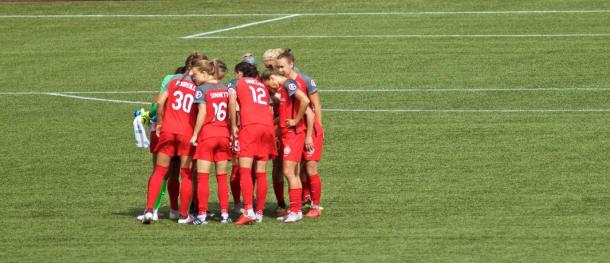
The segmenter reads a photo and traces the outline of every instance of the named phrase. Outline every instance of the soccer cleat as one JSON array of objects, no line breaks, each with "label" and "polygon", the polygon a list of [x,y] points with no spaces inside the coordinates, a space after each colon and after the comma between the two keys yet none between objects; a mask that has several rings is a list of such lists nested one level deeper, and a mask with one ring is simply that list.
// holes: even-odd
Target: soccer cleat
[{"label": "soccer cleat", "polygon": [[303,218],[303,213],[304,212],[300,211],[296,214],[298,215],[298,220],[302,220]]},{"label": "soccer cleat", "polygon": [[304,217],[309,218],[315,218],[320,216],[321,215],[321,211],[317,208],[312,207],[308,212],[308,213],[304,215]]},{"label": "soccer cleat", "polygon": [[276,212],[276,216],[278,220],[283,220],[285,216],[287,216],[289,214],[289,210],[287,209],[278,209]]},{"label": "soccer cleat", "polygon": [[242,214],[239,219],[234,223],[237,225],[242,225],[249,224],[256,221],[256,219],[255,217],[251,217],[247,216],[244,214]]},{"label": "soccer cleat", "polygon": [[263,213],[262,211],[258,211],[255,215],[256,223],[262,223],[263,219]]},{"label": "soccer cleat", "polygon": [[189,224],[194,223],[192,222],[196,219],[193,216],[189,214],[188,216],[184,217],[181,216],[178,220],[178,223],[181,224]]},{"label": "soccer cleat", "polygon": [[154,213],[153,210],[146,210],[141,221],[144,224],[148,224],[152,223],[154,217]]},{"label": "soccer cleat", "polygon": [[295,223],[300,220],[299,217],[298,213],[290,212],[286,217],[285,215],[283,222],[286,223]]},{"label": "soccer cleat", "polygon": [[207,215],[203,214],[204,215],[199,215],[193,220],[193,224],[196,225],[204,225],[208,224]]},{"label": "soccer cleat", "polygon": [[232,223],[232,221],[228,214],[226,215],[221,216],[220,224],[221,222],[221,224],[225,224]]},{"label": "soccer cleat", "polygon": [[179,211],[177,210],[170,209],[169,215],[169,219],[174,220],[179,219],[180,215]]}]

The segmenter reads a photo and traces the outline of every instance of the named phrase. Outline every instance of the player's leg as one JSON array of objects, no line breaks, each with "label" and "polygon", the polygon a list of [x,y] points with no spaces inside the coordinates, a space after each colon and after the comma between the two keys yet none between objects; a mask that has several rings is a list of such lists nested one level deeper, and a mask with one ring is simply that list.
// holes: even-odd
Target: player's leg
[{"label": "player's leg", "polygon": [[180,176],[181,180],[180,189],[180,218],[177,222],[181,224],[186,224],[191,223],[194,219],[194,217],[188,213],[189,208],[192,200],[193,192],[193,188],[192,159],[190,155],[181,153],[183,154],[180,157]]},{"label": "player's leg", "polygon": [[156,164],[150,177],[148,181],[147,198],[146,207],[144,215],[142,219],[142,223],[148,224],[153,220],[154,216],[154,206],[157,199],[161,190],[162,183],[165,176],[167,174],[170,160],[170,156],[164,153],[158,153],[156,160]]},{"label": "player's leg", "polygon": [[277,201],[277,207],[276,214],[279,218],[279,216],[285,216],[287,213],[286,204],[284,194],[284,178],[282,170],[282,164],[283,160],[281,155],[278,155],[273,161],[272,177],[274,193]]},{"label": "player's leg", "polygon": [[176,157],[171,160],[168,174],[167,185],[167,189],[169,197],[170,202],[170,206],[169,219],[178,219],[179,215],[179,204],[178,200],[180,191],[180,180],[179,182],[180,174],[180,157]]},{"label": "player's leg", "polygon": [[256,167],[255,171],[257,184],[256,187],[256,219],[258,223],[262,222],[263,218],[264,210],[268,188],[266,173],[266,168],[267,160],[256,160]]},{"label": "player's leg", "polygon": [[322,187],[321,184],[321,179],[318,172],[318,161],[312,160],[306,162],[306,171],[309,178],[309,182],[311,187],[311,191],[312,203],[311,208],[305,216],[311,218],[317,217],[321,215],[320,203]]},{"label": "player's leg", "polygon": [[289,203],[290,201],[289,210],[289,214],[283,218],[284,222],[289,223],[295,222],[299,220],[298,215],[301,211],[301,203],[302,187],[300,178],[297,175],[297,162],[288,160],[284,160],[283,165],[283,173],[286,178],[288,182],[289,188]]},{"label": "player's leg", "polygon": [[309,208],[311,204],[311,200],[310,183],[307,174],[306,169],[305,162],[300,162],[297,166],[298,175],[301,181],[302,187],[303,187],[302,194],[302,199],[301,201],[303,209],[307,209]]},{"label": "player's leg", "polygon": [[197,189],[198,209],[198,213],[197,217],[196,224],[207,224],[207,217],[209,194],[210,191],[209,186],[209,178],[211,163],[209,160],[200,160],[202,159],[196,161],[197,177]]},{"label": "player's leg", "polygon": [[248,175],[250,175],[253,162],[253,157],[239,157],[240,172],[240,186],[243,199],[244,212],[235,224],[240,225],[249,223],[255,221],[255,214],[253,208],[253,188],[252,177]]},{"label": "player's leg", "polygon": [[243,212],[239,210],[241,209],[240,204],[241,203],[240,198],[240,186],[239,167],[239,163],[236,154],[234,154],[232,160],[232,170],[230,178],[230,185],[234,203],[234,209],[241,212]]},{"label": "player's leg", "polygon": [[229,209],[229,193],[227,178],[227,171],[228,161],[226,160],[216,161],[216,176],[218,188],[217,189],[217,194],[218,196],[221,215],[221,223],[227,223],[231,222],[228,211]]}]

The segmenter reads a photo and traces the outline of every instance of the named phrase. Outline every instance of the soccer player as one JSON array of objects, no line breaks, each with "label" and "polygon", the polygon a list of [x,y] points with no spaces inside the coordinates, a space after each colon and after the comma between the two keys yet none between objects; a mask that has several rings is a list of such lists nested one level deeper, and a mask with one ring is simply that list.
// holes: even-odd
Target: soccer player
[{"label": "soccer player", "polygon": [[301,179],[303,187],[310,189],[312,202],[311,208],[305,216],[312,218],[317,217],[321,215],[320,201],[321,197],[321,180],[318,171],[318,162],[320,161],[323,147],[324,134],[322,126],[321,104],[315,83],[310,77],[306,76],[307,80],[303,77],[305,75],[294,70],[294,57],[289,50],[277,56],[277,70],[286,77],[291,79],[298,83],[300,88],[304,89],[310,101],[311,110],[307,110],[308,118],[315,116],[312,127],[308,127],[306,138],[306,145],[311,146],[303,148],[303,158],[305,161],[305,169],[307,177],[302,173]]},{"label": "soccer player", "polygon": [[[158,219],[158,212],[157,210],[166,187],[169,195],[170,203],[169,219],[178,219],[179,215],[179,209],[178,200],[180,183],[179,185],[179,177],[180,163],[179,158],[172,158],[170,163],[169,170],[163,181],[160,193],[155,204],[155,209],[153,215],[154,222]],[[193,52],[187,56],[184,65],[177,68],[174,74],[169,74],[164,77],[161,84],[159,94],[160,94],[164,91],[171,80],[180,74],[184,74],[186,69],[193,66],[197,60],[208,59],[208,58],[205,54],[201,54],[197,52]],[[158,141],[158,137],[156,133],[155,125],[150,126],[150,142],[149,149],[152,155],[153,170],[156,164],[157,156],[156,146]],[[151,115],[156,115],[158,95],[153,98],[153,105],[151,108]],[[142,221],[144,214],[138,216],[138,220]]]},{"label": "soccer player", "polygon": [[228,161],[231,160],[231,152],[229,146],[228,105],[229,101],[228,88],[216,77],[220,67],[225,64],[218,60],[207,61],[204,66],[193,71],[193,78],[197,84],[201,84],[196,90],[194,103],[198,105],[198,113],[193,135],[189,142],[196,147],[194,158],[197,162],[197,187],[199,211],[195,224],[207,224],[207,214],[209,194],[209,179],[211,163],[215,162],[216,177],[218,186],[217,190],[221,212],[221,223],[228,223],[231,221],[228,214],[229,202],[228,185],[226,173]]},{"label": "soccer player", "polygon": [[167,173],[171,158],[175,156],[180,156],[180,176],[182,180],[180,187],[180,217],[178,222],[183,224],[192,222],[194,218],[186,213],[192,197],[192,178],[191,161],[193,153],[193,149],[189,142],[190,137],[192,136],[196,118],[196,109],[192,111],[192,105],[194,98],[196,85],[190,76],[194,69],[202,67],[205,60],[197,60],[192,68],[188,66],[186,75],[177,75],[169,82],[167,86],[158,98],[158,103],[156,133],[159,138],[156,148],[157,154],[157,158],[156,165],[150,178],[149,177],[147,204],[144,217],[142,222],[146,224],[150,223],[153,218],[153,207],[160,190],[163,179]]},{"label": "soccer player", "polygon": [[262,74],[262,79],[268,87],[274,91],[279,98],[279,115],[278,124],[281,130],[281,142],[283,157],[283,173],[289,184],[289,198],[290,202],[289,213],[283,219],[285,223],[294,223],[302,218],[301,204],[302,186],[297,174],[297,164],[301,161],[303,149],[305,145],[306,125],[303,118],[310,102],[305,93],[299,89],[297,82],[291,79],[286,77],[278,71],[268,69]]},{"label": "soccer player", "polygon": [[[239,139],[240,150],[239,155],[240,186],[243,198],[244,212],[236,222],[237,225],[243,225],[256,221],[261,222],[266,198],[267,187],[266,176],[266,162],[276,154],[273,129],[273,115],[269,103],[270,97],[265,85],[258,80],[258,72],[255,66],[245,62],[241,62],[235,68],[243,68],[243,77],[237,82],[236,86],[229,89],[229,113],[231,124],[231,134],[234,139]],[[257,202],[255,215],[253,203],[253,183],[250,175],[254,162],[256,171],[257,187]],[[236,122],[237,113],[238,106],[240,124],[239,129]]]},{"label": "soccer player", "polygon": [[[282,170],[282,154],[278,153],[277,157],[273,160],[272,175],[272,179],[274,192],[277,202],[276,216],[281,217],[286,216],[288,212],[284,196],[284,178]],[[263,62],[266,69],[277,69],[277,57],[284,52],[284,49],[280,48],[267,49],[263,54]],[[276,144],[277,149],[281,149],[280,145],[281,131],[276,122],[275,126]],[[275,103],[273,106],[274,112],[274,117],[277,118],[279,111],[279,103]]]}]

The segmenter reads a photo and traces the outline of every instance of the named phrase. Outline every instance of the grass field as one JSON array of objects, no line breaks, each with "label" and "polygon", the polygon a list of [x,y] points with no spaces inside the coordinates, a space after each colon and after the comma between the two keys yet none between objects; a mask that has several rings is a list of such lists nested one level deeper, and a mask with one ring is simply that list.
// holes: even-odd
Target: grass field
[{"label": "grass field", "polygon": [[[240,1],[90,1],[47,3],[0,3],[0,116],[2,137],[0,187],[0,262],[112,261],[310,261],[605,262],[610,258],[610,163],[609,159],[610,73],[610,2],[601,0],[471,1]],[[109,100],[150,101],[153,94],[130,91],[157,91],[162,76],[174,70],[189,52],[196,50],[226,61],[232,67],[244,52],[252,51],[260,62],[263,50],[274,47],[292,47],[300,69],[315,78],[321,89],[326,139],[322,168],[324,217],[287,226],[268,216],[263,224],[245,227],[230,225],[184,226],[165,219],[147,227],[134,219],[143,209],[151,166],[149,153],[134,147],[131,112],[143,105],[50,96],[48,92],[101,92],[70,95]],[[235,26],[292,15],[302,15],[231,30]],[[223,29],[227,31],[189,39],[184,37]],[[274,209],[274,197],[270,188],[267,208]],[[212,209],[218,209],[214,191],[210,197]]]}]

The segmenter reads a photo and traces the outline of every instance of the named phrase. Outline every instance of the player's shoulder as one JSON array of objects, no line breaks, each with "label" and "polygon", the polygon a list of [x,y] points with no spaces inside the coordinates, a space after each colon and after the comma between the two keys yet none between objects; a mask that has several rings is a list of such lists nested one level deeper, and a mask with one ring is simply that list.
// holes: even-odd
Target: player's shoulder
[{"label": "player's shoulder", "polygon": [[289,91],[293,92],[297,90],[298,89],[298,85],[297,81],[290,79],[288,79],[284,82],[283,87]]},{"label": "player's shoulder", "polygon": [[226,87],[230,89],[234,89],[236,86],[239,80],[237,79],[233,79],[227,83],[226,86]]}]

